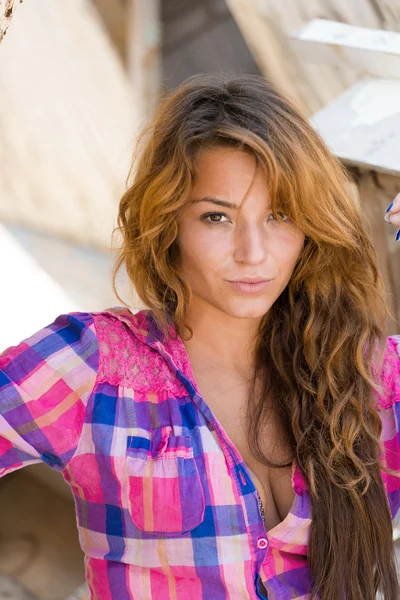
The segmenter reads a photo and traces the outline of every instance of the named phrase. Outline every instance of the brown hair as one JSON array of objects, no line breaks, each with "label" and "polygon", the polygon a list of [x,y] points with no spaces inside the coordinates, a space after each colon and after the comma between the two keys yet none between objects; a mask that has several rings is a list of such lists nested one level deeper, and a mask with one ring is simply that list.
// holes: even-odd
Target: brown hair
[{"label": "brown hair", "polygon": [[[261,76],[200,75],[191,77],[162,100],[149,127],[141,135],[131,183],[120,201],[118,224],[124,240],[114,269],[113,283],[122,264],[143,303],[151,308],[161,327],[166,331],[169,313],[179,329],[183,323],[192,294],[177,265],[177,222],[195,181],[195,157],[200,148],[228,144],[252,152],[266,173],[271,193],[271,212],[278,221],[282,210],[305,233],[305,242],[289,283],[263,319],[260,327],[253,383],[248,406],[248,436],[254,456],[268,466],[279,467],[262,453],[262,429],[271,408],[309,485],[312,513],[308,556],[313,580],[312,598],[326,600],[373,600],[378,589],[386,600],[397,600],[399,589],[395,568],[390,510],[380,471],[380,439],[382,427],[373,392],[383,393],[383,384],[374,377],[373,362],[381,369],[385,347],[387,307],[384,284],[377,267],[376,252],[363,225],[360,207],[349,194],[350,180],[346,172],[296,106]],[[255,395],[256,381],[262,380],[261,391]]]}]

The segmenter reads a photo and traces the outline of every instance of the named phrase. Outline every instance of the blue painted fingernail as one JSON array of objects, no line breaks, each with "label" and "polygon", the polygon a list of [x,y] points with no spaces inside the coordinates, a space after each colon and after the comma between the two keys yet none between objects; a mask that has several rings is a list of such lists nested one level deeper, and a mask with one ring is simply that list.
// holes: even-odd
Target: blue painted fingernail
[{"label": "blue painted fingernail", "polygon": [[397,232],[396,236],[395,241],[399,241],[400,239],[400,228]]},{"label": "blue painted fingernail", "polygon": [[390,211],[393,206],[394,202],[394,200],[388,207],[385,212],[386,213]]}]

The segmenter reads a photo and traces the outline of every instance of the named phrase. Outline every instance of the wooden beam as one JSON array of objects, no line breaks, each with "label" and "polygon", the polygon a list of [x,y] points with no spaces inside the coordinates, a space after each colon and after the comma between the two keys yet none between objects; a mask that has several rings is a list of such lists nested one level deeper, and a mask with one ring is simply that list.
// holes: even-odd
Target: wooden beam
[{"label": "wooden beam", "polygon": [[143,124],[147,121],[159,99],[161,84],[161,0],[129,0],[128,15],[128,73],[135,93],[136,107],[139,120]]},{"label": "wooden beam", "polygon": [[300,101],[300,95],[295,83],[286,70],[282,69],[285,56],[281,38],[274,28],[269,27],[267,20],[262,17],[254,0],[226,0],[228,6],[241,32],[261,71],[264,75],[280,85],[284,89],[287,94]]},{"label": "wooden beam", "polygon": [[308,62],[343,67],[351,66],[359,72],[384,78],[391,78],[400,79],[400,33],[392,31],[362,27],[358,27],[344,23],[323,19],[313,19],[298,31],[291,36],[293,45]]},{"label": "wooden beam", "polygon": [[92,1],[100,16],[108,32],[113,45],[116,47],[124,65],[126,66],[127,62],[127,40],[128,36],[127,25],[127,13],[126,2],[122,0],[93,0]]}]

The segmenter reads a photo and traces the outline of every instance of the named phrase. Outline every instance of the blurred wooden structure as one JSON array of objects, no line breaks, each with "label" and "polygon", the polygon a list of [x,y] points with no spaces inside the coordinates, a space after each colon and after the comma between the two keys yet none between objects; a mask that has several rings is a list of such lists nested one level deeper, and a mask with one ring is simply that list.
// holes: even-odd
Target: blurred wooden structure
[{"label": "blurred wooden structure", "polygon": [[[125,68],[132,73],[132,66],[140,60],[142,72],[153,73],[148,82],[153,81],[153,91],[148,94],[147,101],[151,104],[156,95],[154,91],[161,85],[161,92],[175,87],[189,76],[199,72],[219,71],[255,73],[260,72],[227,5],[225,0],[150,0],[112,0],[92,0],[117,51]],[[140,36],[135,35],[135,23],[140,31]],[[157,84],[156,73],[159,68],[160,80]],[[139,43],[141,47],[139,52],[134,51]],[[133,80],[138,76],[133,72]]]},{"label": "blurred wooden structure", "polygon": [[96,9],[108,33],[109,37],[121,60],[135,94],[135,108],[144,120],[148,118],[157,102],[160,94],[162,63],[161,50],[161,0],[107,0],[92,0],[93,5]]},{"label": "blurred wooden structure", "polygon": [[290,43],[290,36],[313,19],[327,19],[361,27],[372,28],[383,30],[400,31],[400,3],[392,0],[280,0],[226,0],[229,7],[263,74],[280,86],[300,104],[309,116],[327,104],[351,85],[356,82],[360,74],[357,69],[349,64],[342,64],[340,68],[331,64],[314,64],[306,63],[298,46]]},{"label": "blurred wooden structure", "polygon": [[389,305],[394,317],[388,321],[389,333],[400,333],[400,247],[394,240],[394,228],[387,225],[382,217],[388,204],[400,190],[400,33],[350,26],[346,24],[318,19],[307,24],[293,36],[296,47],[307,62],[314,63],[323,61],[327,65],[347,65],[367,74],[313,116],[312,123],[328,144],[333,152],[351,170],[359,191],[366,223],[378,252],[379,267],[387,286]]},{"label": "blurred wooden structure", "polygon": [[0,189],[0,220],[24,225],[82,244],[88,244],[104,249],[109,247],[111,230],[115,223],[116,207],[125,182],[135,136],[142,120],[129,79],[105,31],[97,11],[88,0],[42,0],[38,2],[25,2],[19,9],[1,46],[0,59],[0,159],[2,170]]},{"label": "blurred wooden structure", "polygon": [[188,77],[196,73],[221,71],[231,73],[261,73],[227,5],[225,0],[164,0],[161,7],[162,31],[163,85],[170,89],[175,87]]}]

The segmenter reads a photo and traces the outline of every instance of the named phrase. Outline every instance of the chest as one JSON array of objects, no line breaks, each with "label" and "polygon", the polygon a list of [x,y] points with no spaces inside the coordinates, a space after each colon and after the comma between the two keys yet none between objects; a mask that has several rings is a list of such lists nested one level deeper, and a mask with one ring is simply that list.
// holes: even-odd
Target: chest
[{"label": "chest", "polygon": [[[250,449],[248,438],[248,426],[246,420],[246,414],[248,402],[248,385],[230,376],[223,377],[208,372],[207,375],[198,373],[196,380],[201,394],[229,438],[245,462],[263,504],[265,525],[268,531],[283,521],[291,509],[295,496],[291,479],[292,470],[291,466],[283,468],[270,468],[255,458]],[[288,448],[283,444],[277,428],[273,422],[268,422],[262,430],[261,439],[263,451],[276,462],[283,463],[288,462]]]}]

